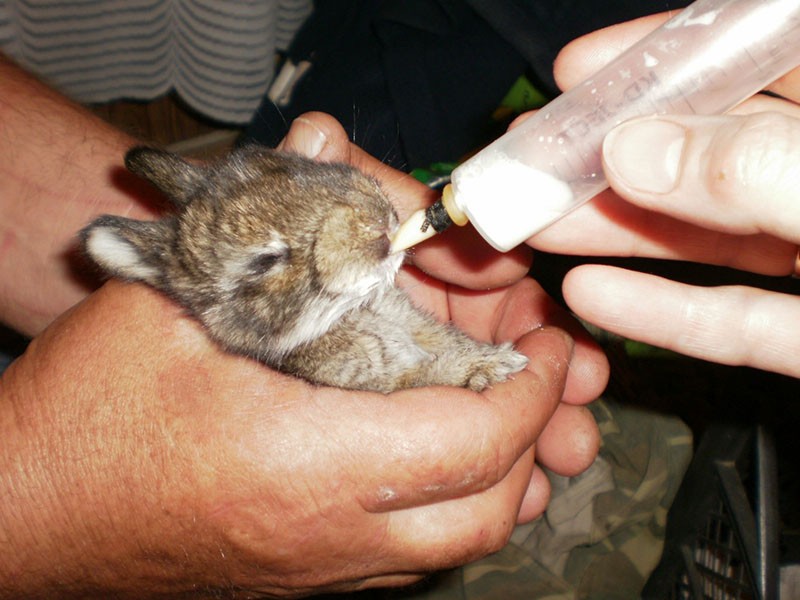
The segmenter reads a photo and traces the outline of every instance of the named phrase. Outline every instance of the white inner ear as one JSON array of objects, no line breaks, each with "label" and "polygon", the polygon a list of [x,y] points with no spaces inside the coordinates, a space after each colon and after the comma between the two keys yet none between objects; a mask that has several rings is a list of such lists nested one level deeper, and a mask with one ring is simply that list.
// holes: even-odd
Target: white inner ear
[{"label": "white inner ear", "polygon": [[156,268],[143,262],[140,255],[134,246],[129,242],[115,233],[113,229],[108,227],[98,227],[90,230],[86,243],[87,250],[96,261],[111,271],[124,275],[133,279],[150,279],[159,273]]}]

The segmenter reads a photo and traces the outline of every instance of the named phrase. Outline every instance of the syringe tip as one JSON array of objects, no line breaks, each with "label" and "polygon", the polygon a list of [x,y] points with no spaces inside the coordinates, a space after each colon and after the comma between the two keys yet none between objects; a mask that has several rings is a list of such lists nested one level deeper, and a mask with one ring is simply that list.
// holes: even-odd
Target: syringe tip
[{"label": "syringe tip", "polygon": [[403,251],[435,235],[437,232],[428,222],[425,209],[420,209],[412,214],[406,221],[402,223],[391,240],[390,253],[395,253]]},{"label": "syringe tip", "polygon": [[468,222],[468,218],[455,203],[452,187],[449,183],[444,187],[442,197],[426,209],[419,210],[412,214],[399,228],[392,240],[390,248],[391,253],[400,252],[429,238],[437,233],[441,233],[455,223],[459,226],[464,226]]}]

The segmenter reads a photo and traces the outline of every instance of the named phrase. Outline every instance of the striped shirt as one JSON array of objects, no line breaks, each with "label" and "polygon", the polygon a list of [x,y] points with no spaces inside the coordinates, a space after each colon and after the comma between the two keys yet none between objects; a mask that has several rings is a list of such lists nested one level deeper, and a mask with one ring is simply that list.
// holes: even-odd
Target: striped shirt
[{"label": "striped shirt", "polygon": [[120,99],[151,100],[173,90],[193,109],[215,120],[235,124],[247,123],[261,101],[274,75],[276,50],[284,49],[312,9],[312,0],[0,0],[0,49],[23,66],[66,94],[83,103],[98,103]]}]

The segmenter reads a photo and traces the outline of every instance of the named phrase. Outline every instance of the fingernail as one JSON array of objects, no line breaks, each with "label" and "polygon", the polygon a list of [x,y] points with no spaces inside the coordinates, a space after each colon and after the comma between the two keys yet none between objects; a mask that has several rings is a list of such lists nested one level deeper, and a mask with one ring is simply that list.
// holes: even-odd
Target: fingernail
[{"label": "fingernail", "polygon": [[686,131],[682,126],[668,120],[648,118],[626,122],[612,130],[606,137],[603,144],[603,151],[606,173],[610,179],[615,179],[633,189],[649,193],[664,194],[674,189],[677,182],[682,153],[686,137]]},{"label": "fingernail", "polygon": [[301,154],[309,158],[316,158],[322,151],[327,142],[327,136],[318,126],[311,121],[303,117],[299,117],[293,121],[289,132],[286,138],[285,148]]}]

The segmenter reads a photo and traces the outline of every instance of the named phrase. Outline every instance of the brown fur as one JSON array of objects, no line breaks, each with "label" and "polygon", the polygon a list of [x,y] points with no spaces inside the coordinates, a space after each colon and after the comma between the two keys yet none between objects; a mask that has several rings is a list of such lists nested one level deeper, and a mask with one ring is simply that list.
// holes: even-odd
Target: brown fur
[{"label": "brown fur", "polygon": [[347,165],[314,162],[302,157],[256,147],[241,148],[220,161],[204,166],[191,165],[173,154],[142,146],[127,153],[126,165],[133,172],[151,181],[173,201],[176,213],[150,223],[114,216],[102,216],[81,232],[86,252],[108,274],[129,280],[144,281],[172,297],[204,324],[210,335],[229,351],[255,358],[271,366],[319,384],[387,392],[402,388],[439,384],[463,386],[479,390],[523,368],[528,360],[508,345],[495,346],[474,341],[450,325],[440,323],[418,309],[392,284],[403,257],[389,254],[389,237],[397,227],[396,213],[376,182]]}]

